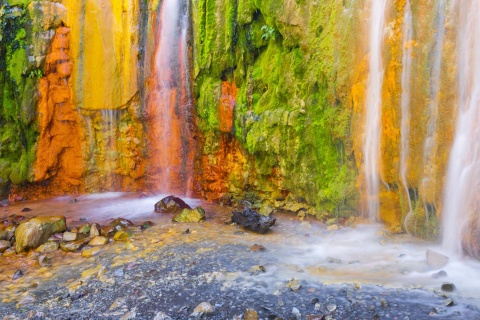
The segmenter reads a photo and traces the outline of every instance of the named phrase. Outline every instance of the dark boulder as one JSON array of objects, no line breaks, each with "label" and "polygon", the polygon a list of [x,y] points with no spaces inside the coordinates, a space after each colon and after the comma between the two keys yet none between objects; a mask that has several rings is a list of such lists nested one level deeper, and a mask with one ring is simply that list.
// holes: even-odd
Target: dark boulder
[{"label": "dark boulder", "polygon": [[184,209],[191,209],[189,210],[193,209],[181,199],[172,195],[167,197],[166,197],[161,200],[155,204],[155,212],[160,213],[177,213],[183,210]]},{"label": "dark boulder", "polygon": [[263,234],[267,232],[276,222],[276,218],[260,215],[258,212],[254,211],[249,208],[246,208],[242,211],[233,211],[232,222],[236,223],[246,229],[259,233]]}]

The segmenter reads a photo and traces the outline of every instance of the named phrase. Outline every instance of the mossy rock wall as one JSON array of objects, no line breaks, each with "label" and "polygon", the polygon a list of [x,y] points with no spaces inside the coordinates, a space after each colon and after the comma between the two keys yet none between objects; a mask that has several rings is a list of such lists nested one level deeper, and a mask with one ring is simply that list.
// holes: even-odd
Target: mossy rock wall
[{"label": "mossy rock wall", "polygon": [[[199,126],[205,137],[202,153],[210,161],[204,161],[201,173],[209,171],[208,166],[215,162],[214,157],[226,136],[237,141],[238,147],[248,160],[241,166],[233,169],[243,170],[244,175],[235,174],[227,164],[221,169],[230,171],[221,192],[204,184],[204,191],[208,198],[215,198],[223,193],[249,191],[240,189],[243,185],[272,200],[290,192],[317,208],[332,211],[337,208],[348,209],[356,208],[357,192],[355,186],[357,172],[350,141],[351,103],[348,90],[351,80],[351,66],[354,57],[355,15],[353,8],[344,7],[344,1],[293,1],[193,0],[195,83]],[[233,83],[238,88],[233,115],[233,126],[229,132],[224,132],[220,129],[223,120],[219,116],[223,83]],[[210,177],[199,177],[208,181]]]}]

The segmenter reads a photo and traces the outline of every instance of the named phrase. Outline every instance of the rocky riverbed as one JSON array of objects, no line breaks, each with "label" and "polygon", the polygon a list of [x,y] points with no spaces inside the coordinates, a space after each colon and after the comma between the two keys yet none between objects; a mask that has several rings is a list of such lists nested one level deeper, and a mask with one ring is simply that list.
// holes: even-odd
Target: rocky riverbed
[{"label": "rocky riverbed", "polygon": [[[204,204],[207,220],[202,223],[173,223],[169,215],[153,213],[153,205],[159,198],[138,199],[138,195],[117,195],[95,197],[65,198],[50,201],[14,204],[0,209],[0,215],[20,212],[26,206],[30,207],[30,216],[65,213],[68,225],[81,224],[80,218],[104,224],[113,218],[123,217],[137,223],[152,219],[156,225],[140,233],[134,233],[130,241],[120,242],[112,241],[88,259],[81,252],[69,253],[58,250],[48,254],[40,264],[37,255],[29,253],[0,257],[0,314],[5,319],[185,319],[192,318],[229,319],[480,319],[479,297],[475,295],[477,265],[471,261],[463,261],[461,270],[453,260],[443,268],[444,274],[427,264],[425,252],[431,244],[421,243],[404,235],[390,235],[377,226],[357,224],[351,227],[338,226],[338,230],[329,231],[325,225],[316,221],[301,221],[290,215],[276,213],[277,223],[268,234],[261,235],[252,233],[230,223],[230,208]],[[454,292],[442,291],[442,283],[455,283]],[[198,200],[190,200],[192,206],[200,204]]]}]

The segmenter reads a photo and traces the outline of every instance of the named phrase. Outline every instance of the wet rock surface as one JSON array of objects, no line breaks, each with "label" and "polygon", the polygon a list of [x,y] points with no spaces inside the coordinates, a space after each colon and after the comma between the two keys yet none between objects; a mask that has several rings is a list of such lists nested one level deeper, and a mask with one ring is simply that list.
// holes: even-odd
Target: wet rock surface
[{"label": "wet rock surface", "polygon": [[183,200],[175,196],[171,195],[171,196],[166,197],[161,200],[155,204],[155,212],[158,213],[177,213],[184,209],[193,209]]},{"label": "wet rock surface", "polygon": [[[323,241],[330,232],[305,222],[289,222],[288,217],[277,216],[279,223],[271,234],[261,235],[247,232],[238,234],[238,226],[223,223],[231,216],[227,211],[218,213],[207,207],[207,221],[201,224],[185,226],[171,222],[171,216],[165,216],[147,229],[124,241],[112,241],[106,246],[84,248],[82,253],[67,253],[59,250],[42,254],[42,262],[39,266],[40,253],[0,257],[4,261],[0,265],[0,315],[20,318],[51,319],[172,319],[183,320],[196,317],[194,310],[203,304],[206,319],[394,319],[428,319],[432,313],[437,319],[480,319],[480,312],[475,306],[476,300],[463,298],[449,293],[404,287],[390,288],[374,285],[351,283],[356,280],[353,276],[344,284],[325,284],[327,271],[335,273],[337,268],[348,267],[351,259],[340,256],[342,264],[328,262],[328,255],[317,259],[318,263],[300,265],[285,257],[285,252],[310,255],[318,254],[311,251],[302,252],[301,246],[308,241]],[[15,272],[21,270],[22,276],[13,280]],[[432,281],[431,270],[425,276]],[[445,281],[440,278],[437,288]],[[264,250],[251,250],[261,246]],[[303,236],[307,233],[312,235],[308,238]],[[136,224],[142,221],[131,220]]]},{"label": "wet rock surface", "polygon": [[276,218],[268,216],[264,216],[253,210],[249,208],[246,208],[242,211],[232,211],[232,222],[236,223],[246,229],[259,233],[263,234],[269,231],[269,229],[276,223]]}]

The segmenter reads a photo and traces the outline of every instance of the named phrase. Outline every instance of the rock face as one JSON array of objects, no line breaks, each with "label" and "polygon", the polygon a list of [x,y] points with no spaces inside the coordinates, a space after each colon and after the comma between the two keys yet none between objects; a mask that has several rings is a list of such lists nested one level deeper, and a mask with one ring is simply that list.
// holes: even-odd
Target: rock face
[{"label": "rock face", "polygon": [[429,249],[428,248],[426,252],[427,264],[435,269],[439,269],[445,266],[449,261],[449,257],[435,251]]},{"label": "rock face", "polygon": [[205,212],[203,208],[201,207],[197,207],[194,209],[184,209],[178,214],[173,217],[172,221],[182,223],[187,223],[192,222],[196,223],[205,220]]},{"label": "rock face", "polygon": [[252,231],[263,234],[265,233],[275,224],[276,220],[275,218],[261,215],[257,212],[250,209],[251,208],[247,208],[242,211],[236,211],[232,212],[233,216],[232,217],[232,222],[236,223],[245,228]]},{"label": "rock face", "polygon": [[30,220],[19,225],[15,231],[16,245],[16,249],[17,253],[23,252],[29,249],[35,248],[46,242],[51,235],[58,232],[62,232],[66,230],[66,222],[64,216],[47,216],[45,217],[38,217],[30,219]]},{"label": "rock face", "polygon": [[158,213],[175,213],[179,212],[184,209],[193,209],[181,199],[172,195],[170,196],[166,197],[161,200],[155,204],[155,212]]}]

